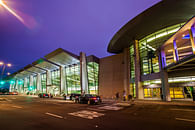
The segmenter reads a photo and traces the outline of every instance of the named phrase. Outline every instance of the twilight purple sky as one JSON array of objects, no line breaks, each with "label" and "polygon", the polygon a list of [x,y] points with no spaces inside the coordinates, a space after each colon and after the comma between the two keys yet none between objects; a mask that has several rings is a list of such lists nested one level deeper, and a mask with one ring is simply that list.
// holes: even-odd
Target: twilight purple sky
[{"label": "twilight purple sky", "polygon": [[6,71],[14,72],[51,52],[56,49],[60,47],[73,53],[78,55],[82,51],[89,55],[93,54],[101,58],[110,55],[107,51],[107,47],[109,42],[115,33],[125,24],[134,17],[143,11],[161,0],[4,0],[10,8],[17,12],[24,20],[26,25],[23,24],[6,10],[1,6],[0,7],[0,61],[9,62],[13,64],[13,68]]}]

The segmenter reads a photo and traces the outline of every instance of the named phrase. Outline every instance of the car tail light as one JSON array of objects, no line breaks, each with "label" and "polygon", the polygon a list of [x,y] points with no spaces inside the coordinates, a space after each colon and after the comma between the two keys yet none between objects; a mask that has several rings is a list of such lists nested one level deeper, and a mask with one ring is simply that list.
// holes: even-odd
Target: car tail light
[{"label": "car tail light", "polygon": [[91,99],[95,100],[98,98],[95,97]]}]

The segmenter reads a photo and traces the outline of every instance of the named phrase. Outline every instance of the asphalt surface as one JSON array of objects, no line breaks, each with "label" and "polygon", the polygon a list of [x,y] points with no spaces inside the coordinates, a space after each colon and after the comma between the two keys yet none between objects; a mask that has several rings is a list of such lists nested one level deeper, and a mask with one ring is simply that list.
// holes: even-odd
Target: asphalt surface
[{"label": "asphalt surface", "polygon": [[126,103],[118,104],[114,102],[104,102],[103,104],[99,105],[75,104],[75,103],[62,100],[52,99],[41,99],[36,97],[20,96],[16,96],[8,95],[6,96],[0,95],[0,130],[59,130],[91,130],[95,129],[108,130],[133,130],[162,129],[171,130],[178,129],[195,130],[195,106],[187,106],[150,104],[136,103],[130,106]]}]

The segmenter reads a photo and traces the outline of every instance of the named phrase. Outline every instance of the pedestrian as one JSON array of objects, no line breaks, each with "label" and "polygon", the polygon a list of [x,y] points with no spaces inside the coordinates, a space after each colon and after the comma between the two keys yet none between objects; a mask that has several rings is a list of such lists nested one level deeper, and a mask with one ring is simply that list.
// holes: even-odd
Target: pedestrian
[{"label": "pedestrian", "polygon": [[126,91],[124,89],[123,94],[123,101],[126,101]]},{"label": "pedestrian", "polygon": [[131,101],[132,99],[132,95],[130,93],[128,96],[128,101]]},{"label": "pedestrian", "polygon": [[119,92],[117,92],[116,95],[116,100],[120,99],[119,98]]}]

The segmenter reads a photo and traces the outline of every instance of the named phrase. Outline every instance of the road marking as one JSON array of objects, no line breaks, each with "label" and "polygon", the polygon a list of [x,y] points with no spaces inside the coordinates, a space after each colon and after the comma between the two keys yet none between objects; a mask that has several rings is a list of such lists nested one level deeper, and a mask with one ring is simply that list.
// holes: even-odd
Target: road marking
[{"label": "road marking", "polygon": [[112,105],[119,106],[131,106],[131,104],[127,103],[116,103]]},{"label": "road marking", "polygon": [[79,117],[87,119],[92,119],[102,116],[106,115],[105,114],[96,112],[94,111],[82,110],[80,111],[71,113],[67,113],[70,115]]},{"label": "road marking", "polygon": [[106,111],[104,110],[103,110],[95,108],[87,108],[88,110],[97,111]]},{"label": "road marking", "polygon": [[12,107],[21,109],[23,107],[17,106],[12,106]]},{"label": "road marking", "polygon": [[45,114],[55,117],[63,119],[63,117],[58,115],[47,112],[46,114],[45,112]]},{"label": "road marking", "polygon": [[169,109],[172,110],[176,111],[174,110],[179,111],[186,111],[191,112],[195,112],[195,110],[187,109]]},{"label": "road marking", "polygon": [[195,124],[195,120],[188,119],[178,118],[174,118],[177,120],[186,121],[190,122],[194,122]]},{"label": "road marking", "polygon": [[111,106],[102,106],[104,107],[99,107],[98,109],[111,110],[115,110],[115,111],[123,109],[123,107]]}]

